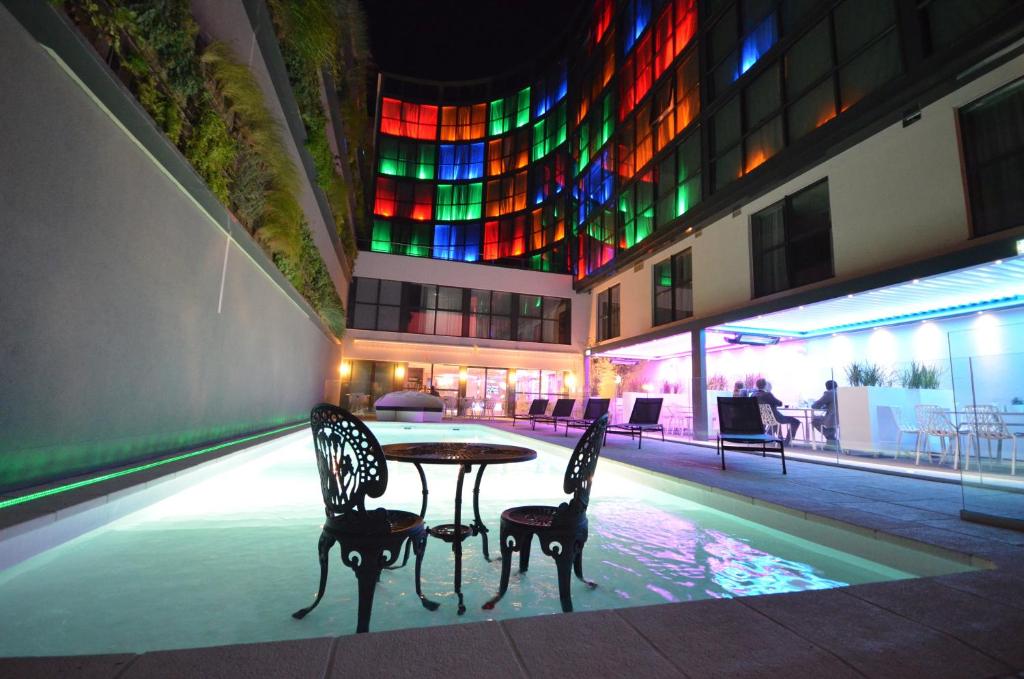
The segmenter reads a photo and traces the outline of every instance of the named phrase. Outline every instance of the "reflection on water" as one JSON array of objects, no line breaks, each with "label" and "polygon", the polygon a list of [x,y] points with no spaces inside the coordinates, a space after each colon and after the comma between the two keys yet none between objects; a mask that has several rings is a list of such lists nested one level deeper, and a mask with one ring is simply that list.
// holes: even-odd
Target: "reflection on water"
[{"label": "reflection on water", "polygon": [[[0,637],[0,656],[127,652],[336,635],[355,632],[356,579],[333,552],[326,596],[320,606],[303,621],[292,620],[290,613],[310,602],[318,579],[316,546],[323,510],[310,436],[306,432],[280,440],[268,454],[242,464],[0,574],[0,610],[18,625],[8,625]],[[590,536],[584,556],[584,574],[600,586],[592,592],[573,579],[574,606],[580,611],[823,588],[904,577],[905,573],[784,534],[621,478],[608,463],[598,466],[590,510]],[[449,545],[430,539],[424,563],[423,584],[427,595],[443,604],[437,612],[424,611],[414,593],[412,568],[384,572],[377,589],[371,626],[376,631],[560,612],[554,562],[534,548],[528,574],[518,575],[515,561],[509,592],[492,612],[479,607],[497,588],[501,563],[484,561],[479,537],[465,543],[463,579],[467,613],[456,617],[452,581],[454,556]],[[515,504],[559,504],[566,457],[543,451],[535,462],[488,467],[481,490],[481,515],[491,529],[491,554],[497,555],[500,511]],[[451,522],[456,474],[454,467],[427,467],[430,490],[427,524]],[[380,505],[419,511],[420,481],[412,466],[390,463],[388,489]],[[382,442],[437,439],[510,442],[495,430],[392,429],[377,427]]]}]

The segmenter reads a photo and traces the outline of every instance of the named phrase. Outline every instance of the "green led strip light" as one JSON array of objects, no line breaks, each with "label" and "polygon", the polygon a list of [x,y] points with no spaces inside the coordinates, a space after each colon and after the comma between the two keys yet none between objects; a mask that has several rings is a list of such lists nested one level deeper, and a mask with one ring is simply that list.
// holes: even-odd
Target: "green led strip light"
[{"label": "green led strip light", "polygon": [[154,468],[178,461],[190,458],[285,431],[305,426],[305,422],[291,425],[223,443],[166,459],[76,482],[0,502],[0,509],[21,504],[45,497],[91,485],[130,474]]}]

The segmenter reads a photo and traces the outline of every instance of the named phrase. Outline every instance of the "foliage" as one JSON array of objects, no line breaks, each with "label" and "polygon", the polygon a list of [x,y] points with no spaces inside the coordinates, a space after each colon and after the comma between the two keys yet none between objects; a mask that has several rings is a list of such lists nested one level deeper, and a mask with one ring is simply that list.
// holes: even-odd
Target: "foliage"
[{"label": "foliage", "polygon": [[743,381],[745,389],[754,389],[758,380],[763,378],[763,375],[759,373],[755,374],[745,374]]},{"label": "foliage", "polygon": [[341,337],[345,330],[345,310],[332,280],[321,256],[313,241],[307,224],[303,221],[300,225],[300,247],[296,258],[288,258],[282,255],[276,257],[279,267],[295,287],[310,303],[317,312],[324,323],[337,337]]},{"label": "foliage", "polygon": [[293,258],[299,255],[302,211],[297,198],[299,194],[299,175],[286,150],[277,120],[272,117],[265,104],[262,91],[248,67],[234,59],[229,46],[215,41],[204,51],[201,60],[208,69],[224,112],[233,122],[234,131],[248,144],[266,168],[269,180],[264,187],[265,203],[255,229],[256,237],[266,244],[271,251]]},{"label": "foliage", "polygon": [[723,391],[728,390],[729,387],[727,379],[724,375],[718,374],[714,375],[708,376],[707,381],[707,389],[713,391]]},{"label": "foliage", "polygon": [[899,373],[898,378],[902,387],[910,389],[938,389],[940,386],[940,378],[942,371],[937,367],[911,362],[909,367]]},{"label": "foliage", "polygon": [[846,366],[845,371],[850,386],[891,386],[893,381],[893,377],[890,372],[878,365],[868,362],[854,362]]}]

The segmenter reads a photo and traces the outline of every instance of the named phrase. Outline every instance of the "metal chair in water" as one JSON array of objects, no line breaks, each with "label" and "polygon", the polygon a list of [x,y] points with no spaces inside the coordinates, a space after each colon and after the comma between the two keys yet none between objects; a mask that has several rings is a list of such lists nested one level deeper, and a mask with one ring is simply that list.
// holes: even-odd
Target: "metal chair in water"
[{"label": "metal chair in water", "polygon": [[631,439],[639,437],[638,449],[642,447],[643,432],[648,431],[659,431],[664,442],[664,428],[659,422],[663,398],[637,398],[634,403],[629,422],[609,425],[606,430],[606,434],[611,433],[629,434]]},{"label": "metal chair in water", "polygon": [[410,512],[380,508],[369,510],[365,507],[365,497],[378,498],[386,491],[388,480],[386,461],[379,442],[364,423],[347,411],[330,404],[320,404],[312,410],[310,419],[326,517],[318,543],[320,570],[319,588],[313,604],[292,614],[300,620],[316,607],[324,595],[327,579],[329,553],[335,543],[339,544],[343,564],[353,569],[358,581],[357,633],[368,632],[376,584],[383,569],[391,569],[405,548],[405,556],[400,567],[407,563],[410,545],[415,553],[415,590],[425,608],[435,610],[439,605],[422,595],[420,579],[421,566],[428,533],[421,518]]},{"label": "metal chair in water", "polygon": [[551,415],[542,415],[532,418],[533,430],[538,422],[552,422],[556,431],[560,422],[571,419],[573,407],[575,406],[575,399],[558,399],[553,408]]},{"label": "metal chair in water", "polygon": [[567,466],[563,483],[563,492],[574,494],[571,500],[558,506],[521,506],[505,510],[501,517],[500,545],[502,557],[502,570],[498,593],[482,606],[489,611],[506,594],[511,570],[512,552],[519,552],[519,570],[522,574],[528,570],[531,546],[534,535],[538,537],[542,551],[555,560],[558,576],[559,596],[563,612],[573,611],[571,595],[571,576],[572,572],[592,590],[598,585],[583,578],[582,555],[588,536],[587,511],[593,478],[609,416],[603,414],[590,425],[578,442]]},{"label": "metal chair in water", "polygon": [[717,442],[717,451],[721,458],[721,469],[726,470],[724,451],[729,450],[748,452],[756,452],[758,444],[764,458],[771,445],[771,451],[780,453],[783,474],[787,474],[783,438],[766,433],[760,405],[753,397],[718,397],[719,431]]},{"label": "metal chair in water", "polygon": [[527,413],[513,413],[512,418],[512,426],[514,427],[517,419],[524,419],[532,421],[537,417],[540,417],[544,416],[548,403],[548,399],[537,399],[533,399],[533,400]]},{"label": "metal chair in water", "polygon": [[575,419],[570,418],[564,421],[566,426],[565,436],[567,437],[569,428],[587,428],[595,421],[602,416],[608,413],[610,404],[610,399],[604,398],[592,398],[588,400],[581,418]]}]

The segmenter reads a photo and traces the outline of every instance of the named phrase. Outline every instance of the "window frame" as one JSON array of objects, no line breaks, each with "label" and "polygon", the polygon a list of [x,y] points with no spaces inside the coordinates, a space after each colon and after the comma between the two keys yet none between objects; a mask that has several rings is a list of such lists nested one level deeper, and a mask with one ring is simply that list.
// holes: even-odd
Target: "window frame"
[{"label": "window frame", "polygon": [[597,294],[597,325],[595,333],[598,343],[621,336],[621,284],[615,284]]},{"label": "window frame", "polygon": [[[693,265],[692,248],[686,248],[657,263],[652,266],[652,304],[651,311],[652,327],[666,324],[693,317],[694,313],[693,304]],[[658,308],[657,303],[659,292],[658,287],[665,287],[671,301],[669,318],[664,320],[658,320]],[[682,313],[676,307],[676,290],[689,288],[690,294],[690,307]],[[657,267],[668,264],[671,282],[669,286],[659,286],[657,282]],[[685,257],[689,260],[685,268],[689,274],[689,278],[681,281],[676,279],[677,270],[677,263]]]}]

